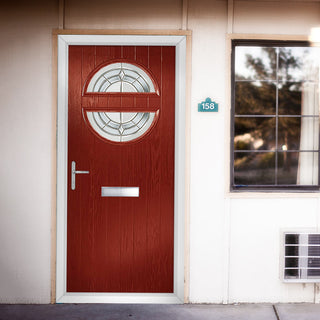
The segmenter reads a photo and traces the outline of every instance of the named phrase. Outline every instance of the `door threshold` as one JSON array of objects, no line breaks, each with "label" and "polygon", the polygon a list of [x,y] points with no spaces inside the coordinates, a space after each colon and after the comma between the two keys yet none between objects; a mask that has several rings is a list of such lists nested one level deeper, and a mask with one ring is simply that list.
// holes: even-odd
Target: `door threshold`
[{"label": "door threshold", "polygon": [[172,293],[109,293],[66,293],[55,301],[58,303],[110,303],[137,304],[141,303],[146,304],[148,303],[153,304],[183,304],[183,302],[176,294]]}]

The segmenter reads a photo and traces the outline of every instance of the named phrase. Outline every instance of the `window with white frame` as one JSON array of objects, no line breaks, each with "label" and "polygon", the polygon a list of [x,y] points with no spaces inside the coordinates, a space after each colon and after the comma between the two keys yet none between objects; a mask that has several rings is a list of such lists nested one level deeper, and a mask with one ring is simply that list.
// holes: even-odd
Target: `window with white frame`
[{"label": "window with white frame", "polygon": [[319,190],[319,81],[320,47],[311,47],[307,42],[233,40],[232,46],[232,104],[231,127],[231,191],[268,190]]}]

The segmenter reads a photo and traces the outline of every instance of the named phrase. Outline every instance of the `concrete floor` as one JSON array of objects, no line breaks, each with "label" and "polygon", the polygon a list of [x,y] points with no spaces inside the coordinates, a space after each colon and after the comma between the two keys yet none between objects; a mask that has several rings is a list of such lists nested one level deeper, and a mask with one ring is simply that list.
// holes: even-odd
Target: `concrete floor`
[{"label": "concrete floor", "polygon": [[6,305],[4,304],[0,306],[0,320],[52,320],[50,319],[59,320],[124,320],[320,320],[320,305],[312,304],[281,304],[277,305],[265,304],[214,305],[194,305],[190,304],[182,305],[166,305],[110,304],[67,304],[45,305]]}]

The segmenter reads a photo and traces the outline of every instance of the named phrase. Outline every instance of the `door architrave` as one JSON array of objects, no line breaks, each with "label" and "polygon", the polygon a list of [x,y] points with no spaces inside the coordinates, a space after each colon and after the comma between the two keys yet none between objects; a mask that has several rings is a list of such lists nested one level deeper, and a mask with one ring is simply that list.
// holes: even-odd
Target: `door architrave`
[{"label": "door architrave", "polygon": [[[186,207],[185,203],[186,185],[185,175],[186,157],[186,137],[185,133],[186,123],[186,74],[187,34],[180,33],[176,35],[144,35],[138,34],[134,35],[98,34],[57,34],[57,56],[58,60],[57,87],[57,160],[56,219],[56,276],[55,299],[57,303],[167,303],[183,303],[185,299],[185,214]],[[175,201],[174,209],[175,213],[174,238],[174,292],[161,294],[149,293],[66,293],[66,248],[67,218],[67,153],[68,103],[68,45],[170,45],[176,47],[176,85],[175,92],[176,96],[175,107]]]}]

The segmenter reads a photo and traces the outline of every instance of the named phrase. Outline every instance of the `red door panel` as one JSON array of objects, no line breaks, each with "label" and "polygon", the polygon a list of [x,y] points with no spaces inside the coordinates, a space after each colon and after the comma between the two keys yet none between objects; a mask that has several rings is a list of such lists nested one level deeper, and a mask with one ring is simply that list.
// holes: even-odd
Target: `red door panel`
[{"label": "red door panel", "polygon": [[[71,177],[71,162],[76,161],[76,170],[88,170],[90,174],[76,174],[75,190],[71,190],[71,180],[68,181],[67,255],[67,292],[173,292],[174,216],[174,147],[175,75],[175,47],[93,46],[69,46],[68,140],[68,177]],[[94,69],[114,61],[122,61],[138,65],[148,71],[158,85],[159,94],[97,94],[87,95],[82,91]],[[127,142],[112,142],[100,137],[94,133],[85,116],[88,109],[105,111],[147,112],[158,109],[158,119],[150,130],[139,139]],[[139,187],[139,197],[101,197],[102,186],[123,187]]]}]

